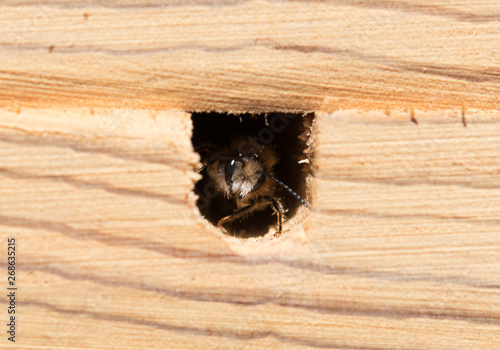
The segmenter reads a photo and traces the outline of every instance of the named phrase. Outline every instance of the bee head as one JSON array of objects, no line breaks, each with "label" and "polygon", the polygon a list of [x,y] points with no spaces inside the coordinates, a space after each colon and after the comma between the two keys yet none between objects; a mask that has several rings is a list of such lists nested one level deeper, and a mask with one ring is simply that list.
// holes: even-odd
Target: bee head
[{"label": "bee head", "polygon": [[225,181],[228,187],[230,194],[235,197],[244,198],[261,187],[265,179],[263,166],[255,157],[241,156],[235,157],[219,162],[218,169],[219,174],[224,176]]}]

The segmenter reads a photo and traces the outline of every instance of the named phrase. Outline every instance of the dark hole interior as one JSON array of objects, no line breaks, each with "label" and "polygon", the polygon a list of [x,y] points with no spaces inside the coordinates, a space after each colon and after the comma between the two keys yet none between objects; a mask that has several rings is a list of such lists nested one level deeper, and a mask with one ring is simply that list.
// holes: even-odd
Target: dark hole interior
[{"label": "dark hole interior", "polygon": [[[192,112],[193,130],[192,142],[196,151],[200,154],[202,162],[214,156],[214,153],[225,153],[234,137],[250,138],[267,147],[272,147],[278,156],[279,161],[273,169],[275,177],[287,185],[300,196],[307,201],[306,177],[311,174],[311,167],[307,145],[314,114],[290,114],[278,113],[258,114],[233,114],[209,112]],[[222,193],[214,192],[215,187],[206,170],[201,172],[203,178],[195,185],[195,191],[198,196],[197,205],[203,217],[216,226],[219,220],[225,216],[233,214],[236,208],[234,200],[224,197]],[[277,218],[270,205],[266,209],[259,211],[253,211],[249,217],[243,220],[234,220],[224,226],[230,235],[245,238],[261,236],[266,234],[271,226],[277,230]],[[288,220],[293,217],[302,204],[298,199],[280,187],[272,196],[280,199],[286,212],[285,216]]]}]

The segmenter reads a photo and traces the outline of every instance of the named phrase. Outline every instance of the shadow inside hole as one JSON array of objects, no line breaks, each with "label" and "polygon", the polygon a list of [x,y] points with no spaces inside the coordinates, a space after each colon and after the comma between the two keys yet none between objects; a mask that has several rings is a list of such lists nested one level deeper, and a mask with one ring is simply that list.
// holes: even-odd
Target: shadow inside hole
[{"label": "shadow inside hole", "polygon": [[[237,115],[211,112],[202,113],[192,112],[193,129],[192,144],[200,155],[203,162],[221,150],[229,146],[232,140],[237,137],[254,138],[257,142],[273,148],[277,154],[279,161],[273,169],[275,177],[287,185],[300,196],[307,200],[306,177],[311,174],[311,169],[309,155],[305,154],[314,114],[293,114],[273,113],[256,115],[244,114]],[[197,204],[201,214],[216,227],[219,220],[235,212],[236,206],[234,200],[225,198],[222,194],[217,192],[213,183],[205,171],[202,171],[203,178],[195,185],[195,191],[199,198]],[[277,218],[270,206],[266,209],[261,211],[254,211],[246,218],[242,220],[235,220],[225,225],[228,234],[243,238],[255,237],[265,235],[271,226],[277,230]],[[286,212],[284,216],[288,219],[293,217],[302,203],[295,197],[279,187],[274,196],[281,199]],[[300,161],[305,159],[309,161]]]}]

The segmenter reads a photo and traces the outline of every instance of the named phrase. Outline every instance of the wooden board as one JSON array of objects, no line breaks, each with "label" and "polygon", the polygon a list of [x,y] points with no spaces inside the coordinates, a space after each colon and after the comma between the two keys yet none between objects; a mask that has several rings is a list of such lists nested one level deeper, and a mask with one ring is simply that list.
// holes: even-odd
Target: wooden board
[{"label": "wooden board", "polygon": [[[9,343],[2,331],[1,347],[16,349],[227,349],[231,348],[274,349],[324,348],[345,349],[498,349],[500,345],[500,115],[496,112],[468,113],[465,128],[460,113],[414,113],[412,123],[409,114],[364,113],[352,111],[317,113],[315,122],[313,195],[309,217],[293,230],[277,239],[239,241],[225,236],[199,217],[192,192],[198,159],[190,144],[191,122],[188,114],[180,112],[149,112],[133,110],[57,110],[24,109],[20,112],[0,110],[0,233],[2,245],[2,289],[6,291],[7,268],[5,256],[7,237],[17,238],[17,312],[18,318],[17,343]],[[6,311],[7,303],[2,297],[0,304]]]},{"label": "wooden board", "polygon": [[196,0],[190,1],[164,0],[130,1],[7,0],[0,4],[1,39],[0,44],[0,106],[11,108],[26,107],[127,107],[163,110],[264,112],[275,111],[331,111],[356,108],[398,111],[450,109],[500,109],[500,2],[496,0],[389,1],[385,0],[356,1],[342,0],[328,1]]}]

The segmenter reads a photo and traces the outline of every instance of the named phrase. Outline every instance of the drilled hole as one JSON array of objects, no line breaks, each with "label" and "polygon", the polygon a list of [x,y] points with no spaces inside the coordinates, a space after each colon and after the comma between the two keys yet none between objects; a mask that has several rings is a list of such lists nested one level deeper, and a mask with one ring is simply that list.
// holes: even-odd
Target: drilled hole
[{"label": "drilled hole", "polygon": [[[241,201],[247,200],[246,196],[241,197],[239,208],[235,196],[223,192],[222,185],[232,190],[233,168],[227,164],[234,160],[233,165],[238,166],[238,160],[246,159],[242,169],[251,163],[245,153],[248,149],[271,150],[269,154],[276,155],[277,162],[272,168],[270,175],[285,184],[298,195],[296,197],[269,176],[264,176],[260,181],[254,182],[259,176],[251,177],[249,172],[243,177],[251,189],[250,193],[254,192],[277,199],[281,203],[285,213],[283,232],[293,229],[294,218],[300,212],[303,216],[305,207],[300,198],[308,203],[308,192],[311,175],[311,153],[310,136],[314,114],[291,114],[275,113],[254,115],[246,114],[236,115],[232,114],[207,112],[208,113],[192,113],[193,129],[192,144],[206,166],[200,172],[204,177],[195,185],[195,191],[198,196],[197,205],[203,217],[216,226],[222,218],[232,215],[242,207]],[[227,234],[243,238],[263,236],[271,230],[278,231],[278,216],[272,201],[266,203],[262,201],[260,210],[248,210],[249,214],[236,217],[224,222],[223,226]],[[267,157],[261,151],[254,161],[269,164],[272,157]]]}]

